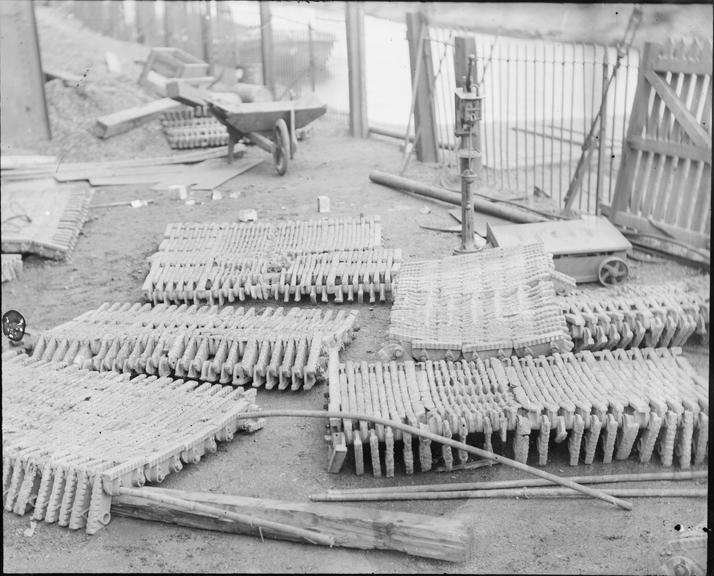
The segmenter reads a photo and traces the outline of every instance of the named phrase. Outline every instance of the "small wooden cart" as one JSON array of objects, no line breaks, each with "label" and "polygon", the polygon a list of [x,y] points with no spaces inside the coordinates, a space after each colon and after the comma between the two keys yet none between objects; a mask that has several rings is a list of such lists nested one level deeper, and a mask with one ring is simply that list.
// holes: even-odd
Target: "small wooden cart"
[{"label": "small wooden cart", "polygon": [[543,241],[545,251],[553,254],[555,269],[572,277],[579,283],[594,282],[598,281],[605,286],[621,284],[628,278],[629,270],[625,260],[627,252],[632,248],[630,242],[606,218],[587,215],[583,215],[581,219],[537,223],[496,226],[487,225],[487,238],[493,246],[514,246]]},{"label": "small wooden cart", "polygon": [[276,170],[281,177],[286,173],[289,159],[293,159],[297,146],[296,131],[323,115],[326,111],[326,105],[322,103],[313,95],[290,101],[242,103],[233,105],[219,103],[214,100],[208,100],[209,111],[227,128],[229,135],[229,160],[231,159],[234,145],[242,138],[247,138],[255,144],[272,155]]}]

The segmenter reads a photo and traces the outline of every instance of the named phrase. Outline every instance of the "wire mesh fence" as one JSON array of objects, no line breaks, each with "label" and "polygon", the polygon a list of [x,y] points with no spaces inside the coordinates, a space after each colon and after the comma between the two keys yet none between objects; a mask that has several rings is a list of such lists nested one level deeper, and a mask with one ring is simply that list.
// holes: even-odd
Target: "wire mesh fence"
[{"label": "wire mesh fence", "polygon": [[[586,138],[603,100],[603,90],[614,70],[618,50],[608,46],[530,41],[471,33],[452,29],[430,27],[429,38],[435,74],[433,98],[441,148],[440,161],[445,169],[445,183],[453,187],[458,181],[458,160],[454,133],[454,36],[474,36],[476,47],[476,82],[483,101],[483,118],[480,124],[484,184],[495,189],[522,195],[532,193],[537,189],[552,197],[560,207],[568,190]],[[637,82],[638,52],[631,48],[624,55],[607,93],[603,113],[603,126],[595,131],[592,145],[585,154],[585,166],[576,208],[583,211],[595,212],[598,201],[608,203],[612,197],[621,155],[622,144]]]}]

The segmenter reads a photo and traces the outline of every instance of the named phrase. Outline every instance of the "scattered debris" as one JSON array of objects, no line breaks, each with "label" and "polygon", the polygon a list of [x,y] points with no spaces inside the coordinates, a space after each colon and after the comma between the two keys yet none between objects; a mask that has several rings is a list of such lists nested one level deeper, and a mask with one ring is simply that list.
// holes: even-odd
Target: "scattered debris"
[{"label": "scattered debris", "polygon": [[30,522],[30,527],[24,530],[22,535],[26,537],[30,537],[34,536],[35,531],[37,524],[34,520]]},{"label": "scattered debris", "polygon": [[32,349],[32,359],[40,361],[59,361],[92,370],[194,378],[209,382],[281,389],[311,389],[322,375],[324,350],[349,344],[357,327],[357,310],[322,313],[318,310],[269,308],[259,313],[253,308],[227,308],[221,311],[195,306],[159,306],[114,303],[105,304],[53,329],[39,333]]},{"label": "scattered debris", "polygon": [[130,206],[134,208],[142,207],[155,202],[156,201],[152,199],[144,200],[135,199],[137,200],[106,203],[98,204],[94,204],[89,207],[93,209],[106,208],[124,206]]},{"label": "scattered debris", "polygon": [[431,211],[430,207],[424,206],[418,211],[422,214],[429,214]]},{"label": "scattered debris", "polygon": [[21,254],[8,254],[2,253],[1,258],[2,282],[11,281],[17,279],[22,271],[23,267],[22,257]]},{"label": "scattered debris", "polygon": [[[113,500],[112,511],[117,515],[165,522],[183,526],[281,539],[296,539],[285,534],[285,526],[311,531],[312,543],[325,544],[315,539],[316,535],[332,539],[333,545],[350,548],[396,550],[410,555],[459,563],[470,558],[473,539],[472,531],[464,521],[442,516],[430,516],[391,510],[308,503],[301,503],[209,493],[183,491],[158,488],[142,488],[118,496]],[[226,517],[218,511],[228,511],[247,516],[254,522]],[[152,493],[170,497],[172,501],[150,501]],[[214,509],[190,508],[191,503]],[[263,525],[267,520],[280,525],[274,527]]]},{"label": "scattered debris", "polygon": [[[210,301],[239,298],[278,299],[300,301],[302,296],[309,297],[312,303],[327,302],[329,294],[339,303],[345,301],[386,301],[392,290],[392,280],[398,272],[401,260],[401,250],[382,248],[380,217],[340,218],[309,221],[287,221],[275,223],[234,223],[168,224],[158,252],[151,257],[151,269],[143,287],[144,297],[152,302]],[[207,252],[211,253],[214,264],[210,270],[203,267]],[[244,263],[240,269],[234,266],[236,257]],[[186,292],[175,290],[176,285],[186,286]],[[201,243],[194,239],[202,236]]]},{"label": "scattered debris", "polygon": [[[32,510],[32,518],[76,529],[84,527],[90,535],[109,523],[112,498],[120,486],[139,486],[147,482],[161,482],[169,473],[179,471],[187,463],[198,463],[206,452],[216,452],[218,442],[229,441],[242,426],[237,414],[255,409],[255,392],[167,378],[151,379],[142,376],[129,380],[121,374],[84,372],[71,365],[33,363],[24,355],[4,354],[2,364],[3,401],[3,503],[6,510],[22,516]],[[130,411],[115,409],[124,404]]]},{"label": "scattered debris", "polygon": [[214,201],[222,200],[223,198],[221,191],[217,190],[212,190],[211,193],[211,199]]},{"label": "scattered debris", "polygon": [[317,209],[318,213],[326,213],[330,212],[330,198],[327,196],[317,196]]},{"label": "scattered debris", "polygon": [[175,199],[182,200],[186,200],[188,196],[188,192],[186,186],[180,185],[168,185],[168,191],[170,198]]},{"label": "scattered debris", "polygon": [[237,218],[239,222],[250,222],[257,221],[258,216],[257,215],[257,211],[254,209],[240,209],[237,214]]}]

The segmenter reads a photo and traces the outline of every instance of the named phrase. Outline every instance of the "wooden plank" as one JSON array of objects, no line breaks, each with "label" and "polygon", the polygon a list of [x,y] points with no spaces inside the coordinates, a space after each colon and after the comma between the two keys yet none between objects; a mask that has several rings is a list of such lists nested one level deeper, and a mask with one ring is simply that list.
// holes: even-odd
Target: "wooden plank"
[{"label": "wooden plank", "polygon": [[[608,212],[610,220],[617,225],[631,228],[647,234],[652,234],[665,237],[661,229],[651,224],[646,218],[627,212],[612,212],[603,207],[603,213]],[[673,235],[675,239],[679,240],[700,248],[706,248],[710,240],[710,236],[703,233],[672,226],[666,229]]]},{"label": "wooden plank", "polygon": [[[154,488],[141,488],[163,494],[206,505],[216,506],[235,512],[253,515],[263,519],[311,530],[328,535],[334,535],[337,545],[350,548],[394,550],[417,556],[432,558],[455,562],[467,560],[471,555],[473,536],[470,526],[464,521],[442,516],[438,517],[389,510],[316,503],[296,503],[274,500]],[[227,521],[218,522],[214,519],[165,504],[146,506],[146,500],[124,495],[112,499],[112,513],[122,516],[127,516],[174,523],[185,526],[235,533],[257,535],[257,530],[249,528],[245,525]]]},{"label": "wooden plank", "polygon": [[629,139],[628,144],[635,149],[663,155],[675,156],[703,162],[711,163],[712,152],[711,147],[707,148],[661,140],[655,140],[638,136]]},{"label": "wooden plank", "polygon": [[199,191],[212,190],[231,179],[251,169],[261,163],[264,159],[254,159],[243,158],[228,165],[224,159],[207,161],[189,169],[173,174],[167,174],[150,189],[155,191],[167,190],[172,185],[192,186],[193,190]]},{"label": "wooden plank", "polygon": [[650,83],[657,91],[675,116],[677,120],[683,127],[688,135],[695,145],[711,148],[711,140],[708,134],[698,123],[686,106],[672,90],[670,86],[659,77],[656,72],[649,70],[644,75]]},{"label": "wooden plank", "polygon": [[2,138],[4,143],[23,144],[51,139],[51,133],[44,88],[44,81],[34,11],[34,3],[20,0],[3,0],[0,4],[0,73],[0,123],[2,127]]},{"label": "wooden plank", "polygon": [[665,57],[656,57],[653,62],[651,69],[656,72],[665,72],[689,74],[711,74],[712,70],[712,59],[696,60],[687,60]]},{"label": "wooden plank", "polygon": [[347,2],[345,6],[345,16],[348,64],[349,112],[349,127],[351,136],[361,138],[367,138],[369,133],[368,124],[366,87],[364,24],[364,7],[359,3]]},{"label": "wooden plank", "polygon": [[[409,12],[407,16],[407,37],[409,44],[410,63],[412,78],[412,91],[416,93],[416,101],[414,109],[415,131],[419,136],[415,143],[416,157],[420,162],[439,162],[438,140],[436,129],[436,118],[434,106],[434,98],[430,88],[434,83],[434,73],[430,47],[430,41],[427,34],[428,24],[423,13]],[[421,58],[419,58],[418,47],[418,41],[424,28],[425,38]],[[421,66],[421,73],[417,79],[416,74],[417,66]]]},{"label": "wooden plank", "polygon": [[179,109],[182,104],[170,98],[164,98],[147,104],[134,107],[101,117],[96,119],[95,134],[102,138],[107,138],[130,130],[140,125],[157,118],[162,114],[169,111]]},{"label": "wooden plank", "polygon": [[203,106],[207,104],[207,94],[199,88],[194,87],[187,83],[179,81],[174,79],[166,82],[166,93],[169,98],[190,106]]}]

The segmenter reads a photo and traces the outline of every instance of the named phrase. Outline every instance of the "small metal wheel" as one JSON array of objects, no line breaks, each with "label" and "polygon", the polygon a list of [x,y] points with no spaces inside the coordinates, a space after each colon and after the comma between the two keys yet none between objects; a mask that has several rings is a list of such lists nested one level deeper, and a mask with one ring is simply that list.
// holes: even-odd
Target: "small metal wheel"
[{"label": "small metal wheel", "polygon": [[273,160],[277,173],[282,176],[286,173],[288,166],[288,160],[290,156],[290,136],[286,122],[282,118],[277,120],[274,129],[274,138]]},{"label": "small metal wheel", "polygon": [[605,286],[618,285],[622,283],[627,279],[629,272],[628,266],[624,260],[616,257],[612,257],[604,260],[600,263],[598,271],[598,277],[601,284]]}]

